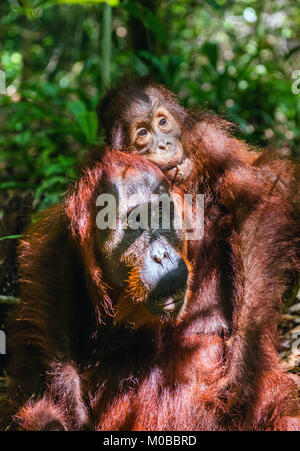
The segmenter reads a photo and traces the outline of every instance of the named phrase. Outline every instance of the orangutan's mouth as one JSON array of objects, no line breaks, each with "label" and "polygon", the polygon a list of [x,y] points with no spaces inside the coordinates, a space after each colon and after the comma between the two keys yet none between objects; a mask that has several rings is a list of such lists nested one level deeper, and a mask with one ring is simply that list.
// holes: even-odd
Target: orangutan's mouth
[{"label": "orangutan's mouth", "polygon": [[181,183],[190,175],[192,168],[190,159],[188,157],[184,157],[180,163],[168,168],[167,169],[166,171],[169,178],[175,182],[179,182]]},{"label": "orangutan's mouth", "polygon": [[152,314],[159,316],[164,315],[168,313],[173,316],[179,313],[182,307],[185,302],[186,296],[186,287],[178,289],[175,293],[166,295],[156,296],[154,295],[150,297],[146,305]]},{"label": "orangutan's mouth", "polygon": [[162,166],[161,164],[160,168],[167,172],[168,172],[174,169],[175,168],[179,168],[184,162],[186,158],[184,155],[181,159],[174,163],[173,161],[170,165],[167,164]]}]

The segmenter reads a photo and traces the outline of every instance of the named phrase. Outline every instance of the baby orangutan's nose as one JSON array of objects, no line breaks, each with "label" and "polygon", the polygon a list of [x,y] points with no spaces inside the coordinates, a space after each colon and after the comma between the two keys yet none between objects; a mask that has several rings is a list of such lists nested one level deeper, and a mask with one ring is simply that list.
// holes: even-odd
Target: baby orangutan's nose
[{"label": "baby orangutan's nose", "polygon": [[173,146],[173,145],[172,141],[168,140],[163,140],[165,141],[160,141],[158,147],[159,150],[170,150]]}]

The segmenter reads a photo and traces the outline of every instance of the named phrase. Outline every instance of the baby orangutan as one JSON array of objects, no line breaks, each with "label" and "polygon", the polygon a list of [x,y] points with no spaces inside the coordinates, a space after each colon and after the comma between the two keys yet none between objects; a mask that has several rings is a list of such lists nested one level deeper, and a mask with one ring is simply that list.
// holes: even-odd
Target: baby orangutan
[{"label": "baby orangutan", "polygon": [[151,84],[142,78],[141,80],[124,85],[120,88],[109,92],[99,106],[98,112],[105,131],[107,143],[114,149],[140,154],[154,163],[171,176],[178,174],[188,176],[192,168],[182,141],[184,124],[188,116],[184,109],[176,102],[175,96],[160,85]]}]

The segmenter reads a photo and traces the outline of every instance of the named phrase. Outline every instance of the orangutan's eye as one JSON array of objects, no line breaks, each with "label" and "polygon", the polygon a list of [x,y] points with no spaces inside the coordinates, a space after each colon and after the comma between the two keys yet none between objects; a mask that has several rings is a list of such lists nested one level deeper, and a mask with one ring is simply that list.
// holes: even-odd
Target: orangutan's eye
[{"label": "orangutan's eye", "polygon": [[138,135],[142,137],[144,137],[148,134],[148,130],[144,128],[143,128],[139,130]]},{"label": "orangutan's eye", "polygon": [[168,122],[166,118],[164,117],[162,117],[159,122],[159,125],[164,127],[165,126],[169,123]]}]

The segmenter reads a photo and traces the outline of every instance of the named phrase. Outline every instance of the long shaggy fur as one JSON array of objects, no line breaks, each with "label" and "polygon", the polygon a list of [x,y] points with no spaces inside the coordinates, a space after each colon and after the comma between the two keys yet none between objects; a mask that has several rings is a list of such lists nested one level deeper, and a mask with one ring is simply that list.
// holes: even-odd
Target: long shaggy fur
[{"label": "long shaggy fur", "polygon": [[[136,156],[107,151],[101,162],[91,156],[81,178],[71,190],[64,203],[45,212],[40,220],[29,229],[20,246],[20,263],[22,303],[11,319],[9,342],[12,356],[9,410],[15,419],[15,426],[25,429],[164,430],[299,430],[299,408],[296,383],[281,369],[277,353],[277,320],[290,271],[300,271],[300,243],[299,180],[296,167],[289,163],[251,150],[242,142],[230,136],[226,125],[214,117],[205,115],[200,118],[187,117],[185,145],[193,157],[194,173],[184,186],[185,190],[205,194],[205,232],[202,240],[189,243],[188,258],[194,273],[193,285],[184,317],[178,325],[165,324],[158,328],[150,324],[139,328],[123,326],[113,319],[117,297],[103,278],[100,261],[95,250],[95,201],[103,178],[115,160],[138,168],[148,164]],[[119,307],[118,316],[130,316],[131,309],[126,308],[126,295]]]}]

